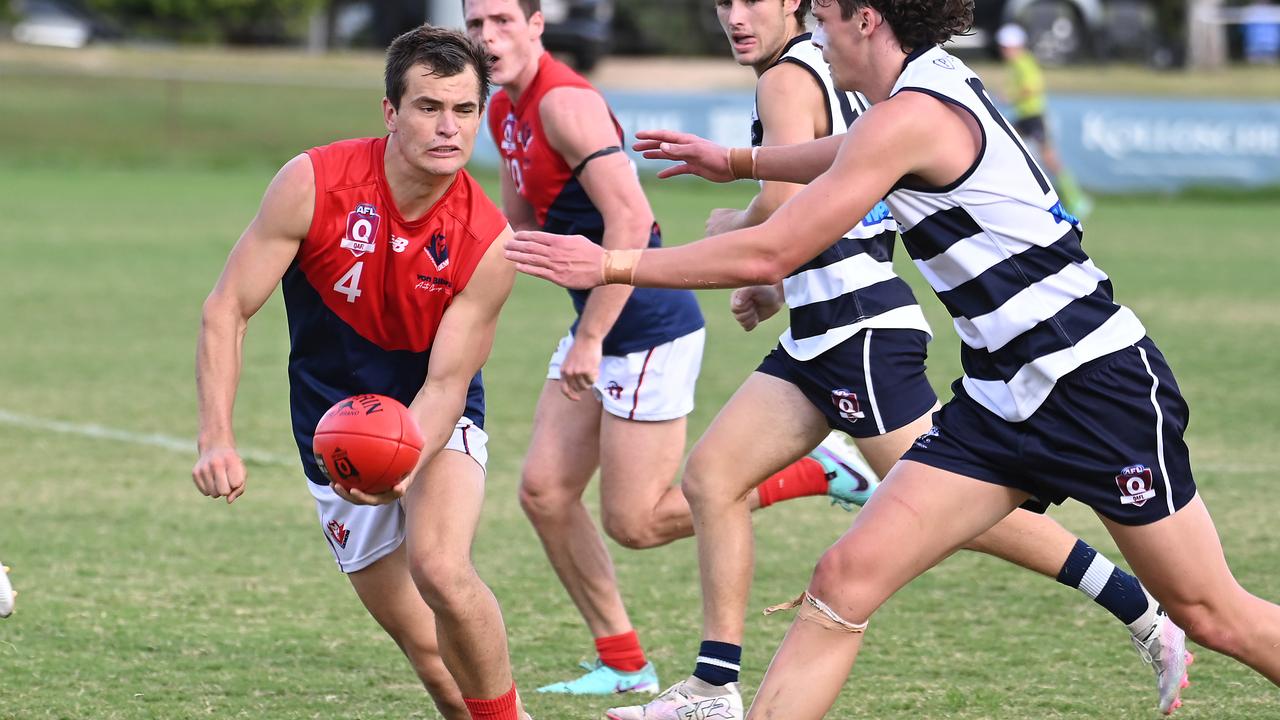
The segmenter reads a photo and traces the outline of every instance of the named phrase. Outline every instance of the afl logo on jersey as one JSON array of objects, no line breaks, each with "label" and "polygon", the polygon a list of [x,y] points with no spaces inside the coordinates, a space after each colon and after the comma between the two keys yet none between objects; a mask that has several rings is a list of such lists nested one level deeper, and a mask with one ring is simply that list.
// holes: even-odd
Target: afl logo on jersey
[{"label": "afl logo on jersey", "polygon": [[374,205],[367,203],[359,203],[353,211],[349,213],[346,225],[345,235],[340,244],[341,248],[349,249],[356,258],[368,253],[373,253],[376,248],[375,242],[380,224],[380,218]]},{"label": "afl logo on jersey", "polygon": [[509,155],[517,149],[516,142],[516,135],[517,121],[514,113],[509,113],[503,123],[501,147],[502,152]]}]

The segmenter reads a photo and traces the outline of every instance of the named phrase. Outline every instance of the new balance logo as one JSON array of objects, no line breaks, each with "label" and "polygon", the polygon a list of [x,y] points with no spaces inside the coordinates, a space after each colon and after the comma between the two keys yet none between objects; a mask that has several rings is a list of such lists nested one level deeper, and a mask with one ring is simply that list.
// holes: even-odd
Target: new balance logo
[{"label": "new balance logo", "polygon": [[724,698],[712,698],[698,702],[683,709],[681,716],[681,720],[710,720],[714,718],[723,718],[730,720],[734,718],[729,701]]}]

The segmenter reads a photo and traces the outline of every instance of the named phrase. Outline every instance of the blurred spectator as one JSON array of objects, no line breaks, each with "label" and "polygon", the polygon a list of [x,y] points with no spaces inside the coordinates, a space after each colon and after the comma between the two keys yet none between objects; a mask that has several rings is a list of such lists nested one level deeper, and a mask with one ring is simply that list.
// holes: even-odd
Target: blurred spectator
[{"label": "blurred spectator", "polygon": [[1049,137],[1045,121],[1046,96],[1042,71],[1034,55],[1026,48],[1027,34],[1020,25],[1010,23],[1000,27],[996,39],[1010,73],[1008,100],[1013,110],[1015,128],[1023,139],[1035,147],[1046,170],[1050,172],[1063,207],[1081,219],[1092,211],[1092,202],[1062,163]]},{"label": "blurred spectator", "polygon": [[1242,10],[1243,20],[1242,24],[1244,52],[1247,61],[1256,64],[1275,64],[1280,58],[1280,23],[1277,19],[1280,15],[1280,7],[1276,7],[1268,0],[1256,0]]}]

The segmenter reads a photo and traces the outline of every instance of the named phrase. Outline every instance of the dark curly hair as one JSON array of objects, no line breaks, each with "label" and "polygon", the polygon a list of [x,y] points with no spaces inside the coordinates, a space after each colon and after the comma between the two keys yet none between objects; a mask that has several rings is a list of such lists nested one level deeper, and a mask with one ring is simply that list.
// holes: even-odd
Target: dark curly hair
[{"label": "dark curly hair", "polygon": [[397,110],[406,88],[406,73],[416,64],[428,66],[434,75],[441,77],[452,77],[470,68],[474,69],[479,85],[479,106],[484,108],[489,93],[491,62],[489,54],[462,32],[425,24],[401,34],[392,42],[387,51],[384,80],[386,96]]},{"label": "dark curly hair", "polygon": [[858,8],[870,7],[882,14],[903,48],[910,51],[943,43],[956,35],[968,33],[973,24],[974,0],[815,0],[818,4],[825,7],[834,2],[839,5],[843,20],[849,20]]},{"label": "dark curly hair", "polygon": [[805,28],[807,20],[806,19],[810,12],[812,0],[801,0],[799,6],[793,15],[801,28]]}]

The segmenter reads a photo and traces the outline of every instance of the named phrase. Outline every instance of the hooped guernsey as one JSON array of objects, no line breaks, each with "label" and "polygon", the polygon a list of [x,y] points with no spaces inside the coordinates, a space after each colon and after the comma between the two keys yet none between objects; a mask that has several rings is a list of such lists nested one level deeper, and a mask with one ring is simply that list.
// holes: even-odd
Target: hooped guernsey
[{"label": "hooped guernsey", "polygon": [[[553,89],[567,87],[595,90],[587,80],[547,53],[542,54],[534,80],[514,104],[504,89],[491,98],[488,119],[491,134],[518,193],[535,210],[537,224],[546,232],[566,235],[581,234],[599,245],[604,241],[604,219],[587,194],[574,171],[548,141],[542,126],[539,109],[542,98]],[[618,356],[655,347],[703,328],[704,321],[692,291],[643,288],[635,288],[603,343],[604,355]],[[575,310],[580,317],[590,291],[569,290]],[[661,234],[655,222],[647,247],[661,247]],[[614,117],[614,123],[620,146],[624,140],[623,130]],[[576,319],[570,332],[577,329]]]},{"label": "hooped guernsey", "polygon": [[[789,274],[783,281],[784,297],[789,308],[790,324],[780,337],[780,344],[793,359],[811,361],[864,330],[875,328],[918,330],[931,335],[931,329],[908,284],[893,271],[893,254],[898,226],[886,203],[881,202],[862,220],[830,247]],[[838,91],[818,47],[813,44],[809,32],[794,37],[771,67],[789,62],[807,70],[823,92],[831,134],[843,134],[870,104],[858,93]],[[756,147],[763,145],[764,128],[757,108],[752,109],[751,144]]]},{"label": "hooped guernsey", "polygon": [[[380,393],[409,405],[425,382],[430,354],[440,322],[454,297],[464,290],[487,249],[507,227],[506,219],[467,172],[460,170],[449,188],[422,218],[407,222],[397,210],[385,175],[384,160],[386,137],[348,140],[307,150],[315,176],[315,203],[312,224],[282,282],[291,342],[289,365],[291,413],[294,433],[307,478],[318,484],[329,484],[311,452],[317,421],[331,405],[355,393]],[[483,427],[485,397],[479,372],[470,382],[464,416]]]}]

